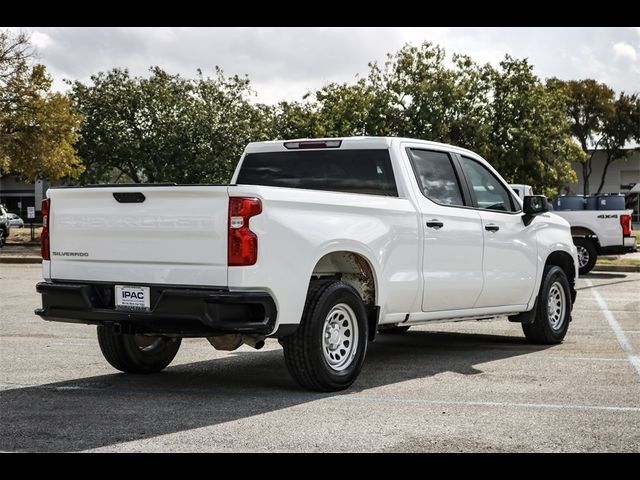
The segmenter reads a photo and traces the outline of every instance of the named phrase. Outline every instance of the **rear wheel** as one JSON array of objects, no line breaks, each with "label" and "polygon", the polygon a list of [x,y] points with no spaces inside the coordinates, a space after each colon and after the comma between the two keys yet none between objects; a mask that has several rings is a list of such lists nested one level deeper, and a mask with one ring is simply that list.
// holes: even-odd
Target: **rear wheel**
[{"label": "rear wheel", "polygon": [[579,274],[582,275],[587,273],[593,269],[597,260],[597,250],[594,241],[587,238],[577,237],[573,239],[573,240],[578,252]]},{"label": "rear wheel", "polygon": [[567,332],[572,308],[570,288],[566,274],[562,268],[553,265],[545,266],[541,287],[536,304],[536,309],[534,322],[530,324],[521,324],[526,337],[531,343],[542,344],[554,344],[562,342]]},{"label": "rear wheel", "polygon": [[0,248],[4,246],[6,239],[7,235],[7,231],[3,228],[0,228]]},{"label": "rear wheel", "polygon": [[114,368],[127,373],[156,373],[168,366],[175,357],[181,344],[181,338],[158,336],[119,334],[114,333],[112,326],[97,326],[97,334],[100,347],[104,357]]},{"label": "rear wheel", "polygon": [[359,374],[365,357],[368,333],[368,325],[365,307],[357,291],[351,286],[340,281],[330,281],[311,285],[308,294],[300,326],[294,334],[283,338],[284,355],[288,370],[297,383],[310,390],[330,392],[348,388],[355,380]]}]

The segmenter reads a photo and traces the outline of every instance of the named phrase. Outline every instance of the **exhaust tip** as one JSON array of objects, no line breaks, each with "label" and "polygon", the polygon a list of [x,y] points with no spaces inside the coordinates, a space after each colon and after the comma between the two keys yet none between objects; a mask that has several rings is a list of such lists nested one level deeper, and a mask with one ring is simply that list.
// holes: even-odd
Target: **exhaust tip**
[{"label": "exhaust tip", "polygon": [[265,337],[258,335],[242,335],[242,341],[246,344],[257,350],[263,348],[265,344]]}]

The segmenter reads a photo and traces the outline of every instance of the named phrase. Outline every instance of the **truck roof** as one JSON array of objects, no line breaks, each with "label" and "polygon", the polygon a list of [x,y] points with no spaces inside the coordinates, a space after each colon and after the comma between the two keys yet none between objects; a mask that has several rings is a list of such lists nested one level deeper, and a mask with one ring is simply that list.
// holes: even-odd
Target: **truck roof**
[{"label": "truck roof", "polygon": [[424,144],[426,146],[445,148],[477,157],[478,155],[473,152],[463,148],[448,144],[418,139],[403,137],[399,137],[359,136],[354,137],[335,137],[313,138],[303,138],[257,142],[248,143],[244,153],[270,152],[279,151],[290,151],[283,145],[287,142],[322,141],[340,140],[342,143],[339,149],[386,149],[397,143],[407,142]]}]

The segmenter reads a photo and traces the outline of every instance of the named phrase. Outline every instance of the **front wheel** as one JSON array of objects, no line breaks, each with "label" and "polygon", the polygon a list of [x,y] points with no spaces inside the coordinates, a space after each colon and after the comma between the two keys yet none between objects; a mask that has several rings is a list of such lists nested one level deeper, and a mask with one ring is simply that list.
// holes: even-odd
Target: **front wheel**
[{"label": "front wheel", "polygon": [[556,344],[562,342],[567,332],[569,326],[572,304],[569,282],[563,269],[557,266],[550,265],[545,267],[536,306],[534,322],[529,324],[522,324],[523,331],[528,341],[537,344]]},{"label": "front wheel", "polygon": [[294,380],[303,387],[311,390],[329,392],[342,390],[349,387],[355,380],[359,374],[363,364],[366,352],[368,332],[367,314],[361,298],[353,287],[340,281],[322,282],[313,282],[310,286],[300,326],[294,333],[283,339],[284,354],[287,367]]},{"label": "front wheel", "polygon": [[572,240],[577,249],[579,268],[579,274],[584,275],[593,269],[597,260],[597,251],[594,242],[587,238],[577,237]]},{"label": "front wheel", "polygon": [[99,325],[96,330],[100,347],[104,357],[114,368],[123,372],[140,374],[153,373],[159,372],[169,365],[176,355],[181,344],[181,338],[158,336],[115,334],[112,327]]}]

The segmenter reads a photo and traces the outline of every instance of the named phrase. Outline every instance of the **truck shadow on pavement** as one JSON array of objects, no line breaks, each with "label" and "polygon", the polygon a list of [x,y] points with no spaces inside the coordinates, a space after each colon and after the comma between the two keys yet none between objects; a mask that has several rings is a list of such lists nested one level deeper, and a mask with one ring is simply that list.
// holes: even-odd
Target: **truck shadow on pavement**
[{"label": "truck shadow on pavement", "polygon": [[621,273],[612,273],[592,272],[588,272],[590,273],[580,275],[579,278],[582,279],[608,279],[627,278],[628,275]]},{"label": "truck shadow on pavement", "polygon": [[155,375],[139,376],[121,374],[101,375],[62,382],[0,391],[0,450],[7,452],[34,452],[79,451],[180,432],[242,419],[307,403],[344,395],[353,395],[368,389],[414,379],[426,378],[444,372],[472,375],[483,372],[477,367],[484,363],[540,351],[546,347],[529,345],[524,338],[481,334],[431,332],[417,330],[401,335],[380,335],[369,347],[363,370],[357,381],[349,390],[335,394],[312,393],[300,389],[290,378],[286,369],[281,349],[258,352],[236,352],[214,360],[177,365]]},{"label": "truck shadow on pavement", "polygon": [[606,283],[602,283],[594,285],[589,286],[587,285],[579,287],[576,287],[576,291],[592,289],[600,287],[605,287],[617,284],[628,283],[633,283],[638,282],[638,278],[629,278],[629,276],[625,274],[611,273],[597,273],[591,272],[580,276],[581,280],[589,279],[596,280],[612,280],[623,279],[616,281],[610,281]]}]

